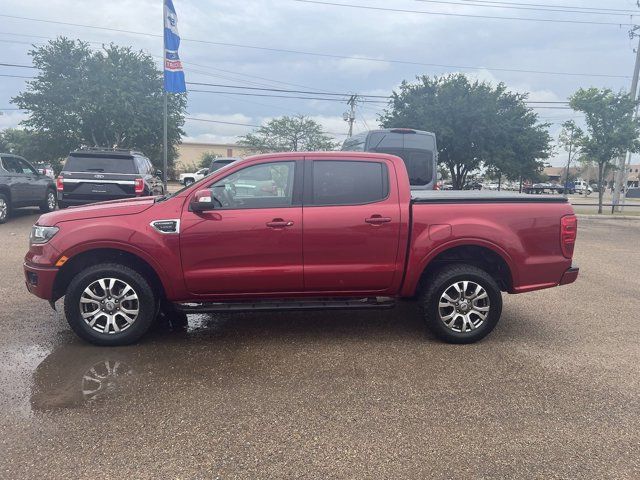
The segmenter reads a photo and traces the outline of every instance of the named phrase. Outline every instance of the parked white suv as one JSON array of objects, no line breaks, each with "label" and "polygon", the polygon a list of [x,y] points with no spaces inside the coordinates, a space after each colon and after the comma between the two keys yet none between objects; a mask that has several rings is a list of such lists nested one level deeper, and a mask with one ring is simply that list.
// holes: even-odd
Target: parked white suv
[{"label": "parked white suv", "polygon": [[203,178],[209,174],[209,168],[203,168],[193,173],[186,173],[180,174],[179,179],[180,183],[186,186],[188,186]]}]

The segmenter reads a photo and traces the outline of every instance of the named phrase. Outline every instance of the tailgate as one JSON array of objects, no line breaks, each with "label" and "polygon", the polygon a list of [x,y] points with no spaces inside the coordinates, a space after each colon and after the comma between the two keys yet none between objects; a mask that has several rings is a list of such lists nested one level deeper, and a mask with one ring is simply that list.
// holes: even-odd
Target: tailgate
[{"label": "tailgate", "polygon": [[83,172],[63,172],[63,193],[65,197],[72,197],[80,199],[84,197],[89,198],[105,197],[106,198],[135,196],[135,178],[139,176],[132,174],[118,174],[102,173],[98,174]]}]

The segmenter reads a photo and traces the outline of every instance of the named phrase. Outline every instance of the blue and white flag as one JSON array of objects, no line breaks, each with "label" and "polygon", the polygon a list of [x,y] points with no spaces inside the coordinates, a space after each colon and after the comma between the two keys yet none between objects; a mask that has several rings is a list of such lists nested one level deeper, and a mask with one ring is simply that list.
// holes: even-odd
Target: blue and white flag
[{"label": "blue and white flag", "polygon": [[164,57],[164,87],[166,92],[173,93],[181,93],[186,92],[186,87],[184,73],[178,52],[180,41],[177,25],[178,21],[176,12],[172,0],[164,0],[164,48],[165,52]]}]

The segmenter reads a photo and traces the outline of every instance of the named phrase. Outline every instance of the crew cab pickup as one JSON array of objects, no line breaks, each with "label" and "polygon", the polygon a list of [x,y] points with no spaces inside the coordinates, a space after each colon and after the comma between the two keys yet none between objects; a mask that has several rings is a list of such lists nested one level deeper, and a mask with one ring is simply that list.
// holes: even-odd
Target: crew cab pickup
[{"label": "crew cab pickup", "polygon": [[368,152],[308,152],[258,155],[229,165],[171,195],[106,202],[44,214],[33,227],[24,266],[28,291],[52,303],[63,296],[66,317],[72,329],[82,338],[99,345],[125,345],[141,338],[161,311],[186,317],[187,313],[315,309],[388,308],[403,299],[419,301],[428,326],[439,338],[452,343],[469,343],[481,339],[493,329],[501,316],[502,292],[515,294],[571,283],[579,274],[572,262],[577,224],[571,205],[563,197],[533,196],[499,192],[469,191],[451,192],[411,191],[405,164],[398,156]]}]

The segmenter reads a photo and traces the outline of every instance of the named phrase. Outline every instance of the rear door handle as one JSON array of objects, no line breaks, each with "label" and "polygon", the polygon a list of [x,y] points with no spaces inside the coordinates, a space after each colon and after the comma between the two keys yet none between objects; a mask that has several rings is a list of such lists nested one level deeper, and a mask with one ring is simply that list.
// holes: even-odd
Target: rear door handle
[{"label": "rear door handle", "polygon": [[365,222],[369,224],[375,225],[379,225],[384,223],[388,223],[392,221],[393,220],[389,217],[383,217],[380,215],[374,215],[370,217],[365,219]]},{"label": "rear door handle", "polygon": [[286,221],[280,218],[276,218],[271,221],[266,223],[266,227],[267,226],[271,228],[280,228],[289,227],[294,225],[294,221]]}]

